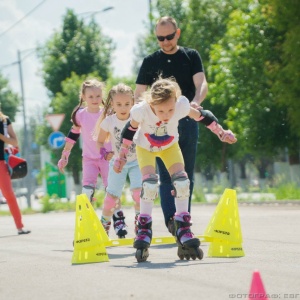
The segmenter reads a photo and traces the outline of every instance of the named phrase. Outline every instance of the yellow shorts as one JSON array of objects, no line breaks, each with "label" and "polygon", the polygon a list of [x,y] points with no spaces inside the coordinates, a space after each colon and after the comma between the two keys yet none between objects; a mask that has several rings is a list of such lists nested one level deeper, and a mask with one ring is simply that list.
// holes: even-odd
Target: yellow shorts
[{"label": "yellow shorts", "polygon": [[136,145],[136,150],[138,162],[140,169],[141,169],[147,166],[151,166],[156,167],[156,162],[155,158],[160,157],[164,163],[167,169],[167,170],[173,165],[177,163],[181,163],[184,164],[183,156],[182,155],[181,150],[178,143],[176,142],[170,147],[164,150],[159,151],[155,152],[151,152],[141,147],[137,146]]}]

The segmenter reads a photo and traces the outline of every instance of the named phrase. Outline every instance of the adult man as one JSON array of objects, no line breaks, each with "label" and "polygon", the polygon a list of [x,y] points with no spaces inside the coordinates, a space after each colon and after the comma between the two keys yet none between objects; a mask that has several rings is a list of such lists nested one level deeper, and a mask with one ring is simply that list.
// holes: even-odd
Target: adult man
[{"label": "adult man", "polygon": [[[159,19],[155,28],[155,32],[160,49],[148,56],[144,58],[136,82],[135,98],[137,102],[141,94],[161,76],[162,78],[174,77],[182,90],[182,94],[187,97],[193,106],[199,106],[204,99],[208,90],[207,83],[200,55],[196,50],[179,46],[178,43],[181,31],[177,26],[176,20],[168,15]],[[194,168],[196,156],[198,133],[198,123],[188,117],[180,120],[178,129],[179,131],[179,143],[183,156],[186,170],[190,183],[189,212],[191,204],[191,197],[194,185]],[[160,180],[160,190],[161,204],[163,211],[166,225],[172,234],[173,230],[172,222],[175,210],[174,198],[171,193],[173,189],[170,176],[163,163],[160,159],[157,159],[157,165],[159,170]]]}]

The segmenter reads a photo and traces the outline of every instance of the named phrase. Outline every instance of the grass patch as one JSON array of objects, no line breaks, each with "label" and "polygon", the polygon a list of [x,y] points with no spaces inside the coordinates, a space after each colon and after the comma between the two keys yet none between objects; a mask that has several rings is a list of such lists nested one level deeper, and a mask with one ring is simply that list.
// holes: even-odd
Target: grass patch
[{"label": "grass patch", "polygon": [[300,187],[298,186],[294,183],[289,183],[287,184],[283,184],[275,188],[270,188],[269,191],[275,194],[277,200],[300,200]]}]

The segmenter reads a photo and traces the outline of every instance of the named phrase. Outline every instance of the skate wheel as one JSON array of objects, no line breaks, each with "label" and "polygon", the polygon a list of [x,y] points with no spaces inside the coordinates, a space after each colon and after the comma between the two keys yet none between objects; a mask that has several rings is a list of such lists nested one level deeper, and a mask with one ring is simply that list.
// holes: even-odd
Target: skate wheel
[{"label": "skate wheel", "polygon": [[138,249],[136,250],[136,254],[135,256],[137,260],[137,262],[145,262],[147,259],[149,255],[149,253],[148,249],[140,248],[142,249]]},{"label": "skate wheel", "polygon": [[191,258],[194,260],[196,260],[197,257],[199,260],[202,260],[203,256],[203,252],[199,247],[197,248],[192,249],[190,250],[194,253],[191,253]]},{"label": "skate wheel", "polygon": [[177,254],[180,260],[184,260],[184,252],[181,245],[179,245],[178,248]]},{"label": "skate wheel", "polygon": [[191,257],[189,252],[188,249],[187,249],[183,246],[182,245],[178,245],[178,249],[177,253],[179,258],[181,259],[179,260],[185,260],[183,259],[190,260],[190,256]]},{"label": "skate wheel", "polygon": [[197,257],[200,261],[201,259],[202,261],[204,254],[201,248],[197,248]]}]

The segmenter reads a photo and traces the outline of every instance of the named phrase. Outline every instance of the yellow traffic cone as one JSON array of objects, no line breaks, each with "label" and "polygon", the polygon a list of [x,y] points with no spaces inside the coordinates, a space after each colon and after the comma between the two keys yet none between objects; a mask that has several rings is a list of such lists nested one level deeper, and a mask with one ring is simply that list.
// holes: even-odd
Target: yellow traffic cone
[{"label": "yellow traffic cone", "polygon": [[86,195],[82,194],[77,196],[76,203],[76,219],[75,223],[74,246],[74,250],[72,260],[72,264],[96,263],[101,262],[108,262],[109,260],[108,256],[106,251],[105,244],[108,240],[108,237],[93,208]]},{"label": "yellow traffic cone", "polygon": [[205,231],[204,235],[212,239],[208,252],[208,257],[240,257],[245,255],[242,246],[242,236],[237,202],[236,191],[232,189],[225,189],[225,190],[210,221]]}]

